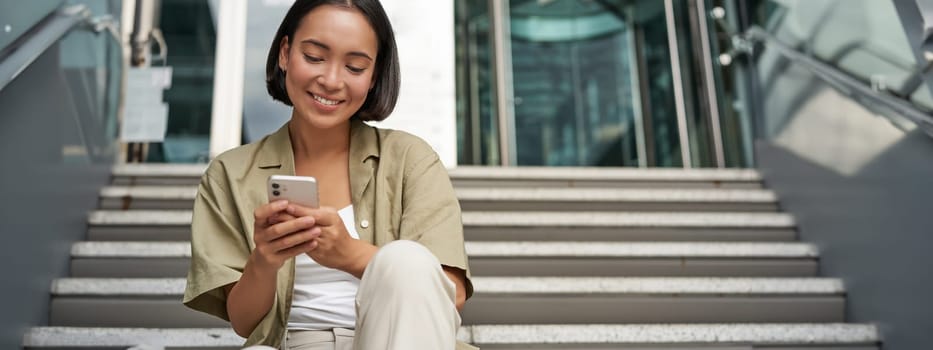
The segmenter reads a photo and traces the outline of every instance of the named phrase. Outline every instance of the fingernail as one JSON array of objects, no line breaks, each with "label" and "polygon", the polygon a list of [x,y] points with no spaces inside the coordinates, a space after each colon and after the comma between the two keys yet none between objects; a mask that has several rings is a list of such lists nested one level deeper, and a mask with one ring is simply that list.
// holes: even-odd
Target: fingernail
[{"label": "fingernail", "polygon": [[287,201],[285,200],[279,200],[273,203],[276,208],[281,208],[285,206],[287,203]]},{"label": "fingernail", "polygon": [[308,224],[314,224],[315,221],[313,217],[304,217],[301,219],[303,223]]}]

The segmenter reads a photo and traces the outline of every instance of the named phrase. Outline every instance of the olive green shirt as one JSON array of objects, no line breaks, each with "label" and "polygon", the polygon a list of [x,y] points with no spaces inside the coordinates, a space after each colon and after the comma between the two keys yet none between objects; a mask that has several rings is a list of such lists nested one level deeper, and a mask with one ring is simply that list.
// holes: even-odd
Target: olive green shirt
[{"label": "olive green shirt", "polygon": [[[378,246],[401,239],[419,242],[435,255],[442,265],[463,269],[466,273],[466,295],[471,296],[473,289],[465,251],[460,207],[446,170],[431,147],[419,138],[401,131],[374,128],[354,119],[350,129],[349,164],[350,188],[355,220],[354,225],[361,239]],[[212,161],[200,181],[193,212],[191,245],[192,255],[183,302],[186,306],[229,321],[223,287],[239,280],[251,251],[255,246],[253,239],[254,209],[268,202],[266,188],[268,177],[272,175],[295,175],[295,165],[288,124],[259,141],[225,152]],[[271,310],[248,337],[246,345],[261,344],[280,348],[291,307],[296,259],[291,259],[278,271],[276,297]]]}]

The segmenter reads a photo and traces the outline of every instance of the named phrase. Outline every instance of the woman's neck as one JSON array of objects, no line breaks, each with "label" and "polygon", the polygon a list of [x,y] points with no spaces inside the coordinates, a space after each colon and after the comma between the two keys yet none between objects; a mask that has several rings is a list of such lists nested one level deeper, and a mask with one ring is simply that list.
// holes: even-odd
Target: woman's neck
[{"label": "woman's neck", "polygon": [[346,154],[349,150],[349,144],[350,122],[349,120],[332,128],[324,129],[315,128],[314,126],[298,118],[292,118],[289,123],[289,133],[296,162],[311,161],[330,158],[337,155]]}]

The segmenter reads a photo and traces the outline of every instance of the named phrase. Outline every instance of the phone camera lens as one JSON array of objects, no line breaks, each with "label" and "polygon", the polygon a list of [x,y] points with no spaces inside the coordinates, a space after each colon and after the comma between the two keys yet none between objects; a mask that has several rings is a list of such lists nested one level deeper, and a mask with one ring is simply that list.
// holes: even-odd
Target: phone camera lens
[{"label": "phone camera lens", "polygon": [[278,185],[280,184],[274,183],[272,185],[273,190],[274,189],[279,189],[280,186]]},{"label": "phone camera lens", "polygon": [[278,191],[273,191],[273,195],[275,196],[279,196],[280,194],[280,192]]}]

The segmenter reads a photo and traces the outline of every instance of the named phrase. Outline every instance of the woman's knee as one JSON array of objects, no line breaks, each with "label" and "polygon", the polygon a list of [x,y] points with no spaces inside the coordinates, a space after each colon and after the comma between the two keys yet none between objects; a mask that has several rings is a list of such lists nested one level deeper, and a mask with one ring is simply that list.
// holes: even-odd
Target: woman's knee
[{"label": "woman's knee", "polygon": [[374,257],[364,276],[371,274],[370,278],[375,278],[384,283],[394,284],[398,287],[403,287],[415,284],[422,280],[430,280],[436,272],[441,271],[440,264],[437,258],[425,247],[419,243],[413,241],[399,240],[387,244],[381,248]]}]

